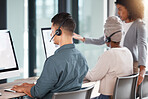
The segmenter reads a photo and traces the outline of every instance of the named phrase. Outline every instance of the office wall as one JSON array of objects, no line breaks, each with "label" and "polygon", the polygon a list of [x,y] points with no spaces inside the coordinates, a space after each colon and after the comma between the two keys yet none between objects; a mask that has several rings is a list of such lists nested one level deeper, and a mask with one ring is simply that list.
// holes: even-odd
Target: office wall
[{"label": "office wall", "polygon": [[[22,78],[23,76],[24,56],[24,0],[7,0],[7,29],[10,30],[13,41],[14,46],[16,54],[16,55],[18,62],[19,68],[21,71],[21,76],[16,78]],[[10,81],[15,78],[11,78],[13,79],[7,79]]]},{"label": "office wall", "polygon": [[[17,58],[21,73],[21,76],[10,79],[8,80],[11,81],[20,78],[28,77],[28,0],[7,0],[7,20],[8,28],[11,32],[16,54]],[[42,70],[45,59],[45,55],[43,45],[41,34],[41,28],[46,27],[50,27],[51,25],[50,19],[58,12],[58,0],[36,0],[36,30],[36,38],[36,46],[37,54],[36,52],[37,68],[33,71],[39,75]]]},{"label": "office wall", "polygon": [[[79,0],[79,34],[85,37],[99,38],[99,37],[103,36],[104,32],[104,23],[107,17],[107,1],[105,0]],[[101,46],[88,44],[85,44],[81,42],[78,44],[76,44],[76,46],[82,53],[86,58],[90,69],[95,66],[96,62],[97,62],[98,58],[104,51],[104,50],[106,47],[105,45]]]},{"label": "office wall", "polygon": [[36,20],[37,18],[36,23],[37,23],[36,25],[37,37],[36,35],[37,39],[37,48],[36,46],[37,50],[37,54],[36,52],[37,56],[36,58],[37,60],[37,67],[36,65],[37,69],[34,71],[38,74],[36,75],[40,75],[41,72],[43,68],[44,62],[46,58],[45,57],[45,53],[43,45],[42,37],[41,32],[41,28],[44,28],[51,27],[51,19],[54,15],[58,13],[58,0],[36,0],[36,15],[37,13],[36,17],[37,16]]},{"label": "office wall", "polygon": [[116,11],[116,7],[114,2],[117,0],[109,0],[109,16],[111,16],[115,15]]},{"label": "office wall", "polygon": [[[25,17],[27,13],[25,13],[27,7],[23,4],[28,0],[8,0],[7,7],[8,5],[8,13],[7,11],[8,17],[7,16],[8,22],[8,29],[11,31],[13,39],[17,57],[20,69],[21,68],[22,73],[20,77],[23,77],[24,68],[25,68],[29,65],[26,65],[27,61],[24,60],[26,56],[28,60],[28,53],[26,53],[28,50],[28,46],[25,44],[28,43],[27,35],[28,31],[26,31],[27,29],[25,25],[26,23],[26,17]],[[107,17],[107,0],[79,0],[79,31],[80,35],[87,37],[99,38],[99,37],[103,35],[104,27],[104,23]],[[58,13],[58,0],[36,0],[36,12],[37,20],[36,25],[37,37],[36,41],[37,51],[37,58],[36,56],[37,62],[37,69],[33,70],[37,73],[38,76],[41,73],[45,59],[45,55],[43,45],[41,33],[40,29],[44,27],[48,27],[52,26],[50,21],[53,16],[57,13]],[[94,67],[97,61],[99,56],[103,53],[106,46],[100,46],[83,44],[81,41],[78,45],[77,43],[76,46],[82,53],[86,58],[88,62],[90,68]]]}]

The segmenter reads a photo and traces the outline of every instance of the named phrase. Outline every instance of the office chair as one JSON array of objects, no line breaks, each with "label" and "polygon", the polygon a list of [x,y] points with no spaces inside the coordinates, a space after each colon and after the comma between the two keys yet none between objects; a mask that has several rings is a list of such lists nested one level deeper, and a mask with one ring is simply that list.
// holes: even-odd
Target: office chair
[{"label": "office chair", "polygon": [[144,99],[148,99],[148,70],[145,75],[145,77],[142,83],[139,87],[139,99],[146,98]]},{"label": "office chair", "polygon": [[138,74],[135,74],[131,75],[123,77],[119,77],[117,78],[115,86],[113,95],[113,99],[136,99],[136,88],[137,84]]},{"label": "office chair", "polygon": [[68,92],[64,92],[54,93],[52,99],[90,99],[92,90],[93,90],[94,86],[95,85],[88,87],[80,89],[80,90]]}]

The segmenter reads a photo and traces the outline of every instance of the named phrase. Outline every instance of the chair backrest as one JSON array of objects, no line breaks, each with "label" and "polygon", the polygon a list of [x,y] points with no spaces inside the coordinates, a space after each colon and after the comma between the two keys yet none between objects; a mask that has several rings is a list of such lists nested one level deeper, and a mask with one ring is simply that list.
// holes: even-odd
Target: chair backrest
[{"label": "chair backrest", "polygon": [[115,86],[113,95],[113,99],[136,99],[136,88],[137,84],[138,74],[135,74],[131,75],[123,77],[119,77],[117,78]]},{"label": "chair backrest", "polygon": [[93,84],[92,86],[88,87],[75,91],[68,92],[64,92],[54,93],[52,99],[90,99],[92,90],[93,90],[94,86]]},{"label": "chair backrest", "polygon": [[145,75],[145,77],[142,83],[139,87],[139,99],[146,98],[147,97],[148,99],[148,71]]}]

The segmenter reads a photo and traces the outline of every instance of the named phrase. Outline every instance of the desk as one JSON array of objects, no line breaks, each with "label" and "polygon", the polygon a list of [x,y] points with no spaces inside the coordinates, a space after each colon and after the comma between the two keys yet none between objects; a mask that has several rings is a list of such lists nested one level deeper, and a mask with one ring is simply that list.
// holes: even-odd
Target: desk
[{"label": "desk", "polygon": [[2,93],[2,96],[0,96],[0,99],[5,99],[18,97],[25,96],[25,94],[23,93],[17,93],[9,92],[5,92],[4,89],[11,88],[15,85],[21,85],[23,83],[28,82],[26,83],[31,83],[35,82],[38,78],[39,77],[29,77],[31,78],[23,79],[16,80],[13,82],[8,83],[0,84],[0,93]]},{"label": "desk", "polygon": [[[31,78],[23,79],[16,80],[13,82],[8,83],[0,84],[0,93],[2,93],[2,96],[0,96],[0,99],[2,99],[14,98],[24,96],[27,94],[21,93],[17,93],[9,92],[5,92],[4,89],[11,88],[15,85],[21,85],[23,83],[31,83],[35,82],[38,78],[39,77],[29,77]],[[91,86],[89,85],[95,84],[95,86],[92,92],[91,97],[94,97],[99,95],[98,91],[99,87],[99,82],[92,82],[88,83],[85,83],[81,86],[84,87]]]}]

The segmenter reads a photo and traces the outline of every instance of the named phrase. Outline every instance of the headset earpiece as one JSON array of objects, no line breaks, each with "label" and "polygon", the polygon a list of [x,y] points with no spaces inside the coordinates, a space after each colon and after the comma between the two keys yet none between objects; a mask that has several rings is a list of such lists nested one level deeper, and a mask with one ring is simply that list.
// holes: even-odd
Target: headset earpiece
[{"label": "headset earpiece", "polygon": [[111,38],[110,37],[106,37],[106,38],[105,42],[108,42],[106,43],[111,42]]},{"label": "headset earpiece", "polygon": [[62,33],[61,29],[57,29],[55,33],[57,36],[60,36]]}]

